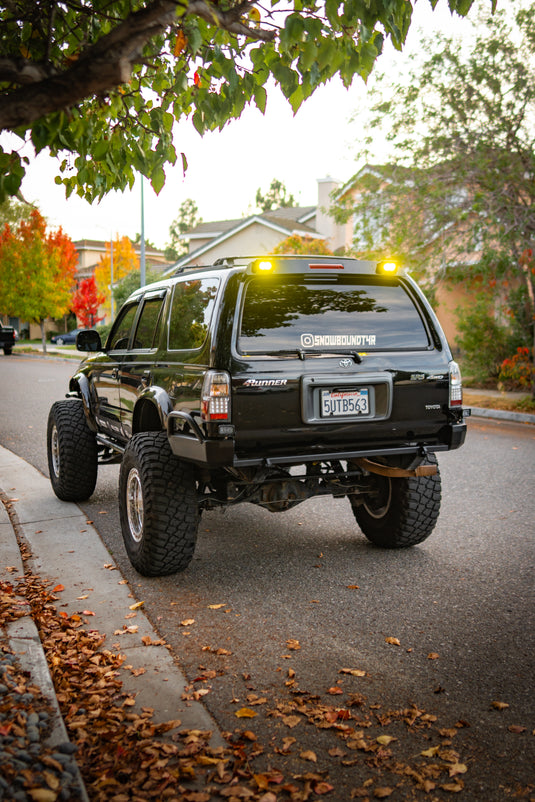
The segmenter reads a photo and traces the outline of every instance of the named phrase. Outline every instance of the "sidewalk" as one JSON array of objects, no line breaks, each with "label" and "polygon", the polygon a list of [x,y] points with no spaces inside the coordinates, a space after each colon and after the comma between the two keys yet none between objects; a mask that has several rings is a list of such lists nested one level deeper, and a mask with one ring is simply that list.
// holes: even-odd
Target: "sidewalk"
[{"label": "sidewalk", "polygon": [[[15,596],[12,591],[24,574],[20,545],[24,544],[32,554],[27,564],[35,575],[51,583],[51,587],[63,586],[57,606],[69,616],[90,609],[91,618],[86,620],[87,628],[106,636],[104,647],[127,656],[119,672],[123,692],[136,700],[132,711],[150,708],[155,711],[150,721],[156,724],[180,720],[180,729],[212,731],[211,747],[223,745],[224,741],[207,711],[198,700],[182,701],[187,681],[141,609],[130,610],[136,602],[95,529],[77,505],[60,501],[53,495],[48,478],[7,449],[0,448],[0,529],[0,602],[0,614],[7,602],[25,611],[24,616],[7,623],[8,615],[0,617],[0,799],[5,798],[6,782],[12,764],[21,774],[36,762],[40,753],[52,749],[55,764],[63,765],[64,773],[58,772],[60,782],[68,784],[67,795],[58,798],[89,800],[72,756],[75,752],[62,719],[39,635],[24,598]],[[1,711],[3,698],[15,694],[15,705],[28,726],[12,727]],[[10,680],[9,667],[13,662],[30,675],[25,688]],[[52,713],[31,718],[38,701],[38,688],[53,707]]]}]

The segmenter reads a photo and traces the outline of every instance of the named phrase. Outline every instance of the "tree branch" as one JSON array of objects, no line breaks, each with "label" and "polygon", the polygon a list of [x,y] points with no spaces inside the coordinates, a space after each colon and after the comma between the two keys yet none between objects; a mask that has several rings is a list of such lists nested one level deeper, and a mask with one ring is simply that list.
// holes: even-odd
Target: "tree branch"
[{"label": "tree branch", "polygon": [[[40,118],[73,105],[93,95],[103,95],[120,85],[129,81],[134,65],[140,63],[144,46],[155,36],[162,33],[177,20],[176,11],[180,3],[175,0],[154,0],[147,7],[131,14],[121,22],[111,31],[85,50],[78,59],[61,72],[44,77],[44,69],[40,65],[27,63],[20,68],[15,60],[0,59],[0,79],[27,84],[0,96],[0,129],[13,130],[20,127],[27,127]],[[232,33],[263,41],[271,41],[275,35],[273,31],[257,28],[251,29],[241,19],[241,15],[250,5],[247,1],[225,11],[206,0],[188,0],[185,15],[199,17]]]}]

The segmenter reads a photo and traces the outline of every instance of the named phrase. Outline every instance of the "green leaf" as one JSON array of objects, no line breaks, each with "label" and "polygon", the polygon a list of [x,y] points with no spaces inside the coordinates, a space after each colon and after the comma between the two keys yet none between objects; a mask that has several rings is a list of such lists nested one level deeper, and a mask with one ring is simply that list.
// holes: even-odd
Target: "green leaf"
[{"label": "green leaf", "polygon": [[165,183],[165,175],[164,171],[162,167],[157,167],[152,173],[150,178],[152,187],[158,195]]},{"label": "green leaf", "polygon": [[258,108],[264,115],[266,107],[267,95],[265,88],[262,86],[256,86],[254,90],[254,97],[255,103]]}]

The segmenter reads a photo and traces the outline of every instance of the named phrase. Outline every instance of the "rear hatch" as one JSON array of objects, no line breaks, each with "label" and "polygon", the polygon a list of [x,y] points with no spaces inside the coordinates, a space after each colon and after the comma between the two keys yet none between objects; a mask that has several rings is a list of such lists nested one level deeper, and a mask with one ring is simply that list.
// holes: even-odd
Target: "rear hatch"
[{"label": "rear hatch", "polygon": [[239,458],[290,456],[306,453],[320,456],[339,451],[394,452],[409,444],[438,445],[447,439],[450,352],[431,310],[412,281],[406,277],[377,275],[375,263],[346,260],[314,263],[302,260],[278,261],[274,270],[263,272],[253,270],[244,276],[238,299],[238,314],[234,326],[232,356],[232,419],[236,429],[236,453]]}]

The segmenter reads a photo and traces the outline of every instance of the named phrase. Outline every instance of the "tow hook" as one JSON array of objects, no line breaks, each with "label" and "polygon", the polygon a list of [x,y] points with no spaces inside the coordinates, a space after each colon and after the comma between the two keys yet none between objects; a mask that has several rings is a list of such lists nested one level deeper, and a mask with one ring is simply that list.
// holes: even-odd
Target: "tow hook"
[{"label": "tow hook", "polygon": [[360,458],[355,460],[359,467],[368,472],[394,478],[420,477],[437,475],[438,469],[436,465],[420,465],[413,469],[406,469],[398,467],[388,466],[376,463],[366,458]]}]

